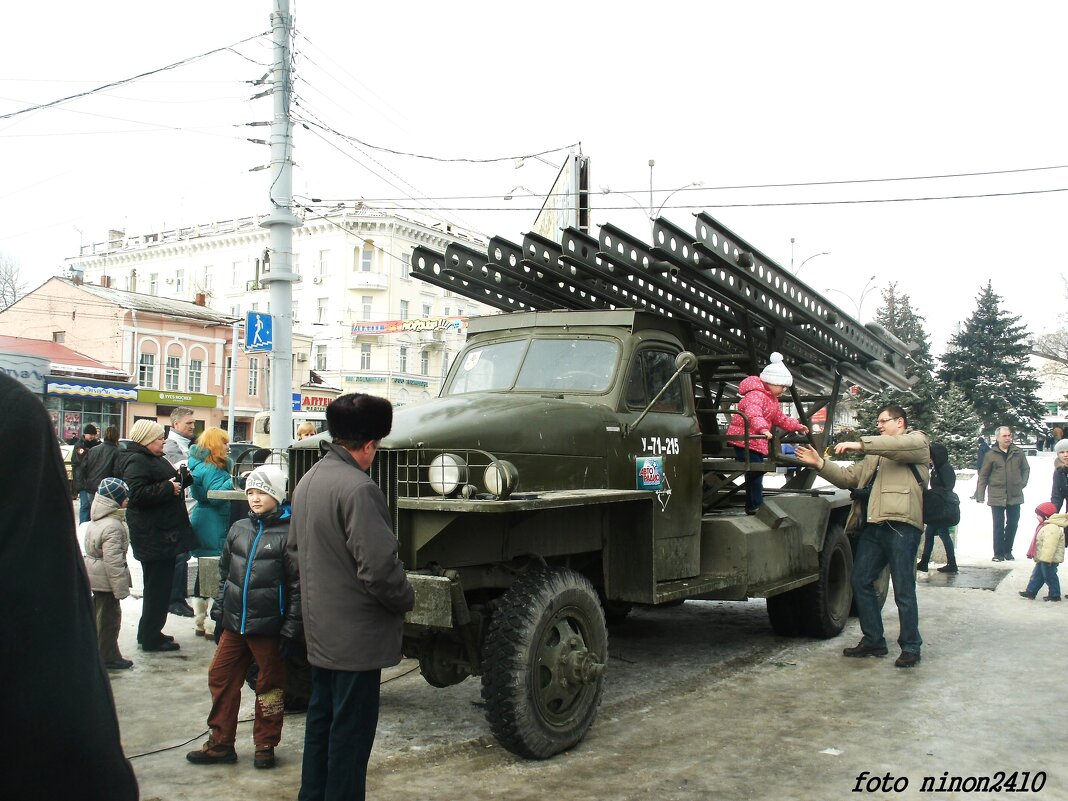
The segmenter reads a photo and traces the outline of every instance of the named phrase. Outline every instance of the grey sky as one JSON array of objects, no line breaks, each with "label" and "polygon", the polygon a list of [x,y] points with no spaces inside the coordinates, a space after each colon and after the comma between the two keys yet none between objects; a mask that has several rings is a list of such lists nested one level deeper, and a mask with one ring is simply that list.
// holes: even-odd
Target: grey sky
[{"label": "grey sky", "polygon": [[[1063,37],[1068,7],[1060,3],[682,3],[561,3],[293,3],[297,29],[297,114],[373,145],[445,158],[481,159],[543,151],[579,142],[592,160],[593,184],[633,195],[596,195],[595,223],[609,220],[636,233],[646,232],[650,158],[655,159],[653,203],[658,206],[674,188],[700,179],[703,189],[674,194],[664,214],[692,231],[689,204],[704,208],[783,265],[802,260],[819,251],[799,276],[852,312],[864,286],[880,288],[895,279],[927,319],[938,351],[987,279],[1035,332],[1052,326],[1065,301],[1060,233],[1068,206],[1068,189],[1068,168],[946,179],[742,190],[719,186],[821,182],[987,172],[1066,165]],[[223,54],[94,96],[0,122],[0,252],[18,261],[29,284],[39,283],[85,242],[102,241],[113,226],[132,233],[267,211],[267,173],[248,170],[267,161],[267,148],[244,141],[267,136],[243,123],[270,119],[271,98],[248,101],[271,56],[268,37]],[[268,31],[269,0],[161,4],[116,0],[103,9],[66,1],[23,5],[8,11],[9,40],[0,55],[0,115],[140,73]],[[298,128],[294,190],[298,196],[341,199],[476,198],[438,201],[442,217],[514,239],[530,226],[539,202],[514,186],[547,193],[555,172],[542,162],[452,163],[415,159],[354,146],[330,134]],[[1036,194],[914,202],[825,203],[1023,192]],[[866,319],[880,300],[875,288],[862,301]],[[459,211],[457,205],[500,211]]]}]

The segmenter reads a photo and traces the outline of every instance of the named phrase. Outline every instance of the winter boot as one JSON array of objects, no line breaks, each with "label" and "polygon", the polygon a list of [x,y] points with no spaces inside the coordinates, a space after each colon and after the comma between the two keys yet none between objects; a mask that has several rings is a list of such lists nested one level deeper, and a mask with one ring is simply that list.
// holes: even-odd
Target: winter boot
[{"label": "winter boot", "polygon": [[955,574],[959,572],[956,563],[950,563],[936,569],[941,573],[951,574]]},{"label": "winter boot", "polygon": [[920,561],[916,566],[916,570],[919,572],[929,572],[929,566],[927,561]]},{"label": "winter boot", "polygon": [[274,747],[267,745],[256,745],[255,750],[254,763],[254,767],[258,769],[267,769],[275,767],[275,762]]},{"label": "winter boot", "polygon": [[210,736],[201,749],[188,752],[186,757],[189,762],[196,764],[211,764],[236,763],[238,758],[233,744],[224,744],[216,743]]}]

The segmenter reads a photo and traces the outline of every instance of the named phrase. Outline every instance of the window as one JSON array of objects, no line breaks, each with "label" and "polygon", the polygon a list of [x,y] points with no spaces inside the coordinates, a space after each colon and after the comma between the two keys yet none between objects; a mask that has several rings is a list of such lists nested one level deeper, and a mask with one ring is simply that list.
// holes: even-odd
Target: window
[{"label": "window", "polygon": [[405,300],[400,300],[400,320],[407,320],[409,316],[409,301]]},{"label": "window", "polygon": [[450,307],[446,305],[443,310],[443,316],[447,317],[450,316]]},{"label": "window", "polygon": [[411,260],[410,254],[402,254],[401,259],[400,276],[402,279],[406,279],[410,278]]},{"label": "window", "polygon": [[371,320],[373,298],[370,296],[361,296],[362,312],[362,320],[367,321]]},{"label": "window", "polygon": [[320,324],[325,324],[327,320],[328,298],[319,298],[317,302],[317,309],[316,322]]},{"label": "window", "polygon": [[231,264],[231,285],[237,287],[240,281],[242,270],[242,261],[233,261]]},{"label": "window", "polygon": [[259,359],[256,357],[250,357],[248,361],[249,362],[248,379],[248,386],[247,388],[249,397],[258,395],[259,379]]},{"label": "window", "polygon": [[458,317],[459,315],[461,318],[464,314],[464,308],[462,307],[458,307],[456,312]]},{"label": "window", "polygon": [[258,311],[259,306],[258,302],[252,302],[249,307],[249,311],[254,312]]},{"label": "window", "polygon": [[326,345],[317,345],[315,349],[315,369],[318,371],[326,370],[327,358],[327,349]]},{"label": "window", "polygon": [[149,278],[149,294],[154,296],[158,295],[158,273],[150,273]]},{"label": "window", "polygon": [[141,387],[150,387],[154,386],[154,374],[155,358],[154,354],[141,353],[138,372],[138,382]]},{"label": "window", "polygon": [[176,271],[175,282],[175,292],[180,296],[184,291],[185,272],[183,268]]},{"label": "window", "polygon": [[298,308],[299,310],[298,302],[293,300],[292,305],[292,318],[294,322],[298,322],[300,318]]},{"label": "window", "polygon": [[329,262],[330,250],[320,250],[318,256],[318,276],[326,276],[329,269]]},{"label": "window", "polygon": [[362,343],[360,346],[360,370],[371,370],[371,345],[367,343]]},{"label": "window", "polygon": [[408,348],[404,346],[399,347],[398,364],[398,370],[403,373],[408,371]]},{"label": "window", "polygon": [[361,272],[370,272],[372,269],[374,250],[372,245],[366,244],[363,249],[361,254],[360,269]]},{"label": "window", "polygon": [[420,352],[420,374],[426,377],[429,373],[429,355],[428,351],[424,350]]},{"label": "window", "polygon": [[226,384],[225,389],[225,394],[229,394],[232,386],[233,360],[233,356],[226,356],[226,375],[225,380]]},{"label": "window", "polygon": [[188,380],[188,391],[192,393],[200,393],[202,389],[203,361],[198,359],[194,359],[189,361]]},{"label": "window", "polygon": [[213,283],[213,265],[206,265],[203,269],[202,291],[210,293],[212,291]]},{"label": "window", "polygon": [[292,253],[292,272],[299,275],[300,273],[300,253]]},{"label": "window", "polygon": [[426,318],[431,316],[431,305],[425,302],[422,306],[422,317]]},{"label": "window", "polygon": [[233,317],[242,317],[242,314],[240,304],[235,304],[230,307],[230,315]]},{"label": "window", "polygon": [[58,343],[65,343],[65,331],[54,331],[52,337],[52,341]]},{"label": "window", "polygon": [[[646,350],[637,353],[632,362],[625,395],[627,406],[632,409],[642,409],[654,398],[676,371],[674,354],[662,351]],[[682,388],[684,376],[680,376],[657,401],[651,408],[651,412],[673,412],[678,413],[684,411]]]},{"label": "window", "polygon": [[164,383],[164,390],[174,392],[179,391],[179,373],[180,361],[177,356],[168,356],[166,360]]}]

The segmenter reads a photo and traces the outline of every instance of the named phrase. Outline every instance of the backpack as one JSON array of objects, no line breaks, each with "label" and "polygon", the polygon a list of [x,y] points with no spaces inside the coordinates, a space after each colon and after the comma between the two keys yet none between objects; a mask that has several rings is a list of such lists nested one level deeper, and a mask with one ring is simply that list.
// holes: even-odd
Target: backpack
[{"label": "backpack", "polygon": [[920,477],[915,464],[909,464],[910,468],[923,493],[923,522],[937,528],[946,528],[956,525],[960,522],[960,500],[956,493],[941,487],[927,487]]}]

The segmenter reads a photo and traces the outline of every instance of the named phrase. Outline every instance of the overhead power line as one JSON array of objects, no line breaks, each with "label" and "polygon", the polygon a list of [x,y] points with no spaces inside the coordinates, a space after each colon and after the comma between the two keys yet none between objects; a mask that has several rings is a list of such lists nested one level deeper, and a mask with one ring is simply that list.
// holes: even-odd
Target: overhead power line
[{"label": "overhead power line", "polygon": [[270,34],[266,32],[255,35],[226,46],[220,47],[195,56],[186,58],[174,63],[126,78],[104,84],[95,88],[64,97],[45,103],[33,105],[19,110],[0,115],[0,120],[9,119],[30,112],[54,107],[71,101],[134,82],[143,78],[174,69],[205,58],[220,52],[230,51],[243,58],[247,57],[233,49],[238,46]]}]

